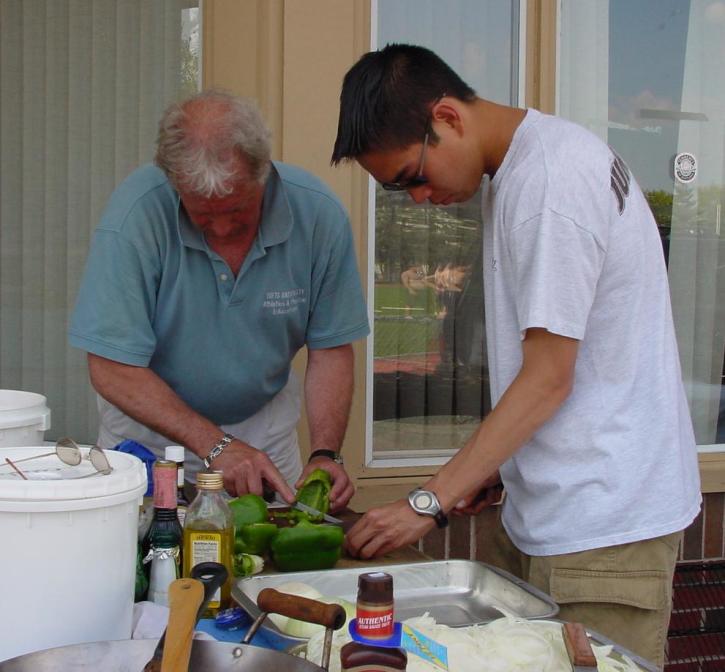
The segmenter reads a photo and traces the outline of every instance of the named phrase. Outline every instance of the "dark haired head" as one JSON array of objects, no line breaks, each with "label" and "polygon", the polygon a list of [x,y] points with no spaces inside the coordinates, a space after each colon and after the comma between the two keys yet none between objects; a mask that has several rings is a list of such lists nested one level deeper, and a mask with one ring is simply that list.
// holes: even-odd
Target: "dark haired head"
[{"label": "dark haired head", "polygon": [[[431,106],[445,94],[467,102],[474,100],[476,93],[447,64],[431,51],[418,45],[390,44],[380,50],[365,54],[345,75],[341,92],[338,131],[331,161],[334,165],[345,159],[355,159],[368,152],[402,149],[422,140],[428,128]],[[438,139],[431,134],[432,143]]]}]

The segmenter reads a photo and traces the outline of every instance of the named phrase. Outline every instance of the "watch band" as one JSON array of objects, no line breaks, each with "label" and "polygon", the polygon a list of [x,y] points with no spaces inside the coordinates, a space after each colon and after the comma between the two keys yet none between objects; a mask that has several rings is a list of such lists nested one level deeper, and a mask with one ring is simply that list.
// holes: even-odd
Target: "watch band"
[{"label": "watch band", "polygon": [[328,449],[317,449],[311,453],[308,459],[308,463],[313,459],[317,457],[326,457],[334,461],[339,464],[343,464],[343,460],[342,455],[338,452]]},{"label": "watch band", "polygon": [[214,459],[216,459],[235,438],[229,434],[225,434],[212,448],[208,455],[202,460],[206,469],[209,469]]},{"label": "watch band", "polygon": [[447,515],[440,509],[433,517],[436,524],[438,528],[442,529],[448,526],[449,522]]}]

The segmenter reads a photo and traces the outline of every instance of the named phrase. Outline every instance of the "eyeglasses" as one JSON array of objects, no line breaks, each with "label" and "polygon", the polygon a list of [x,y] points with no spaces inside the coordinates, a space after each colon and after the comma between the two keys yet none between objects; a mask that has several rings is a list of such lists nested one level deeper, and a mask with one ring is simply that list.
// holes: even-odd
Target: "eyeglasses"
[{"label": "eyeglasses", "polygon": [[405,191],[428,183],[428,179],[422,174],[424,165],[429,138],[430,130],[427,130],[424,137],[419,164],[417,172],[415,176],[409,179],[397,182],[383,182],[381,185],[384,190],[394,192]]},{"label": "eyeglasses", "polygon": [[[54,451],[15,460],[5,459],[6,466],[10,466],[16,473],[26,480],[25,474],[15,464],[55,455],[63,463],[70,466],[78,466],[84,458],[80,448],[74,440],[66,437],[58,440]],[[76,478],[83,478],[99,474],[104,475],[110,474],[113,469],[103,449],[96,445],[89,449],[87,458],[96,471]]]}]

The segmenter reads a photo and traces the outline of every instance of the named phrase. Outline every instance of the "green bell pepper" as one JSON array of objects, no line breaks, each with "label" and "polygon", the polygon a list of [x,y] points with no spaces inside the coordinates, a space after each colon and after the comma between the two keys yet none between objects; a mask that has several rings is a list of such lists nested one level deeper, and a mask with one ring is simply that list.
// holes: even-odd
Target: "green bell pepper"
[{"label": "green bell pepper", "polygon": [[257,555],[244,553],[235,553],[233,556],[233,572],[235,577],[243,577],[252,575],[261,572],[264,566],[264,559]]},{"label": "green bell pepper", "polygon": [[270,546],[272,557],[277,568],[281,571],[303,571],[332,568],[341,556],[344,534],[341,527],[323,524],[315,524],[302,519],[295,527],[282,528],[272,541]]},{"label": "green bell pepper", "polygon": [[245,494],[230,501],[229,506],[232,512],[235,528],[240,528],[244,525],[266,522],[268,519],[268,512],[267,505],[263,498],[254,494]]},{"label": "green bell pepper", "polygon": [[278,527],[272,523],[263,522],[244,525],[235,529],[234,552],[260,555],[267,553],[271,542],[278,532]]},{"label": "green bell pepper", "polygon": [[302,487],[297,491],[297,501],[314,508],[323,513],[327,513],[330,507],[329,496],[332,486],[332,482],[330,474],[326,471],[322,469],[314,469],[307,477],[303,483]]}]

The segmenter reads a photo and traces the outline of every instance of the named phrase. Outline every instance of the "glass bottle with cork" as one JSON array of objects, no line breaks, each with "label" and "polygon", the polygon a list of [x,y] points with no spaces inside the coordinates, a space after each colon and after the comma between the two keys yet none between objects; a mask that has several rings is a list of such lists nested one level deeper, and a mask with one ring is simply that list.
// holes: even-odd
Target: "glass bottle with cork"
[{"label": "glass bottle with cork", "polygon": [[183,531],[177,515],[176,494],[176,463],[164,460],[157,460],[153,467],[154,496],[153,517],[148,531],[142,544],[145,564],[149,566],[149,578],[148,599],[159,604],[168,605],[168,585],[180,575],[181,550],[183,538]]},{"label": "glass bottle with cork", "polygon": [[215,617],[218,611],[227,607],[230,601],[231,581],[233,574],[232,558],[234,534],[232,514],[224,496],[222,472],[198,472],[197,477],[197,495],[188,508],[184,525],[183,576],[188,578],[193,567],[202,562],[219,562],[227,568],[229,575],[227,580],[220,590],[210,600],[204,616]]},{"label": "glass bottle with cork", "polygon": [[165,446],[165,459],[176,463],[177,467],[177,489],[176,493],[177,505],[177,511],[180,523],[183,527],[185,521],[185,517],[189,504],[184,488],[185,480],[185,470],[184,466],[185,456],[185,450],[184,446],[178,445]]}]

